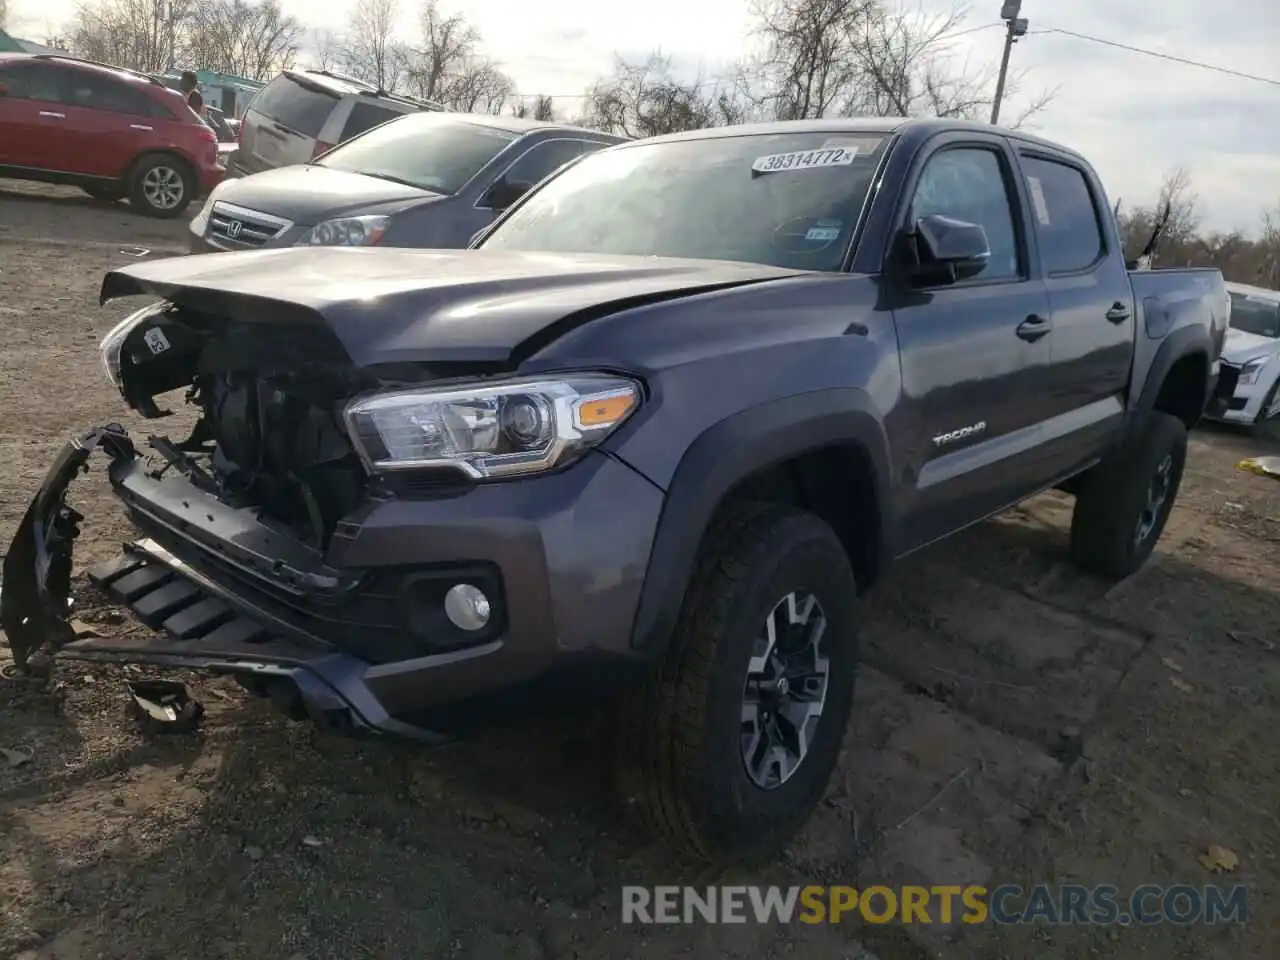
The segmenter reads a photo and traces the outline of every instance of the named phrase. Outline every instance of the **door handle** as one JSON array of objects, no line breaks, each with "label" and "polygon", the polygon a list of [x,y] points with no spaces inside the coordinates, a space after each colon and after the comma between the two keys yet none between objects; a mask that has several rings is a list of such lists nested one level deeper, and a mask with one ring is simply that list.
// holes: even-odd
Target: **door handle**
[{"label": "door handle", "polygon": [[143,131],[153,131],[154,128],[151,126],[139,124],[130,124],[130,129],[138,130]]},{"label": "door handle", "polygon": [[1123,323],[1131,317],[1131,309],[1125,304],[1120,302],[1115,302],[1105,315],[1107,320],[1115,324]]},{"label": "door handle", "polygon": [[1028,342],[1035,342],[1048,334],[1051,330],[1051,322],[1046,318],[1034,314],[1027,317],[1016,329],[1017,336]]},{"label": "door handle", "polygon": [[65,113],[46,111],[39,111],[39,116],[52,118],[65,119]]}]

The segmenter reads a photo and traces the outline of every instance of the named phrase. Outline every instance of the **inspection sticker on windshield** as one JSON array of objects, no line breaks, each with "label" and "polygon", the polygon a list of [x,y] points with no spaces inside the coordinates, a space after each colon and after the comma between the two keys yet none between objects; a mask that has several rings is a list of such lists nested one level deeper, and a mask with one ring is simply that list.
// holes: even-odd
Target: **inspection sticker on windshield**
[{"label": "inspection sticker on windshield", "polygon": [[856,147],[830,147],[770,155],[757,158],[752,165],[752,171],[756,173],[767,173],[784,171],[813,169],[821,167],[850,165],[856,157],[858,152]]}]

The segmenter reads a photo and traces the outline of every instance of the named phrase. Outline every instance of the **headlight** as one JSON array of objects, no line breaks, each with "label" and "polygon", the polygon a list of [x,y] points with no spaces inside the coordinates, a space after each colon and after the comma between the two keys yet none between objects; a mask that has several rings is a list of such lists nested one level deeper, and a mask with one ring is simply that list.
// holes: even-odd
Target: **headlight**
[{"label": "headlight", "polygon": [[1266,357],[1262,357],[1249,361],[1242,365],[1239,377],[1238,382],[1242,384],[1252,384],[1256,382],[1262,370],[1266,365],[1270,358]]},{"label": "headlight", "polygon": [[150,317],[162,312],[167,308],[168,304],[162,301],[147,306],[128,316],[114,327],[105,335],[100,344],[100,358],[106,376],[117,388],[121,388],[120,367],[121,349],[126,338],[138,324]]},{"label": "headlight", "polygon": [[371,215],[332,219],[320,223],[310,229],[297,241],[295,245],[348,246],[358,246],[374,244],[384,233],[390,220],[388,216]]},{"label": "headlight", "polygon": [[513,380],[496,385],[404,390],[356,399],[344,411],[348,430],[361,457],[372,471],[441,468],[456,470],[476,479],[532,474],[552,469],[604,440],[641,404],[640,384],[628,379],[600,374],[580,374],[557,379]]}]

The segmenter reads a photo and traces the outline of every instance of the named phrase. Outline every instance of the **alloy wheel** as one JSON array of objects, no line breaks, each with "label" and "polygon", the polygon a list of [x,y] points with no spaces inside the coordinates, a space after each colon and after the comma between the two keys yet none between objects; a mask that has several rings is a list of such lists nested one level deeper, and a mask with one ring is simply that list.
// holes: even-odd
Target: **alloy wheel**
[{"label": "alloy wheel", "polygon": [[815,595],[792,592],[783,597],[771,610],[755,640],[743,691],[740,738],[743,765],[752,782],[765,791],[776,789],[788,781],[806,757],[821,718],[829,684],[829,665],[823,646],[828,619]]}]

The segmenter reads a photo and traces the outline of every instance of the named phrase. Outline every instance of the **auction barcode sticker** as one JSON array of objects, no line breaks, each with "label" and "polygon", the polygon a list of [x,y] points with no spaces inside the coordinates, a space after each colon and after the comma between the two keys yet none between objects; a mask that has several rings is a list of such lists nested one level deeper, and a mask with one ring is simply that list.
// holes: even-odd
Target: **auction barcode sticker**
[{"label": "auction barcode sticker", "polygon": [[756,159],[751,166],[752,172],[763,173],[812,169],[823,167],[850,165],[856,157],[858,152],[856,147],[831,147],[763,156]]}]

